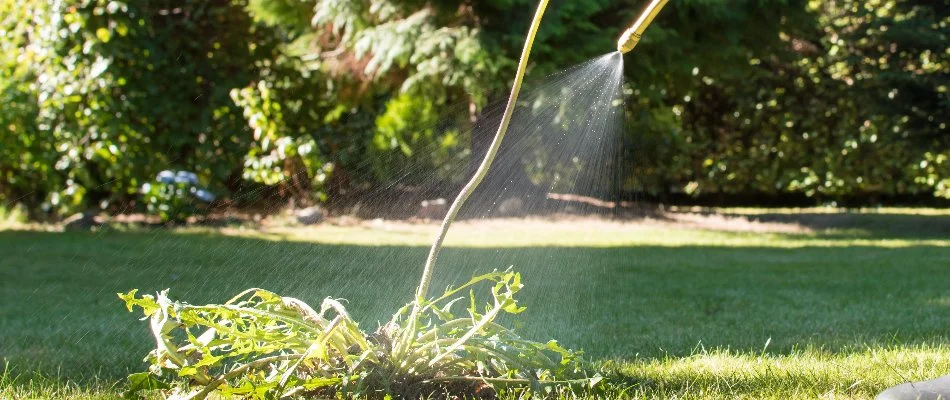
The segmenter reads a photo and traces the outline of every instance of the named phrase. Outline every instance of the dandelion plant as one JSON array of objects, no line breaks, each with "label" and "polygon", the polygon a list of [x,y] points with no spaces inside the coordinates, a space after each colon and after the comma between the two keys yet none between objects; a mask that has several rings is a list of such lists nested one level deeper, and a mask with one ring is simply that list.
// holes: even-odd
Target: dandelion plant
[{"label": "dandelion plant", "polygon": [[[526,340],[494,321],[502,314],[517,314],[524,310],[513,297],[522,287],[519,273],[508,271],[478,275],[462,286],[450,288],[437,298],[408,304],[372,334],[364,333],[338,300],[326,298],[317,310],[299,300],[260,289],[250,289],[219,305],[192,305],[171,300],[167,291],[137,297],[135,290],[120,295],[129,309],[140,308],[149,321],[157,346],[148,354],[149,373],[132,375],[133,391],[160,390],[174,399],[200,400],[212,394],[267,399],[273,398],[354,396],[372,398],[425,396],[445,392],[468,394],[495,389],[495,385],[536,389],[562,385],[589,385],[597,380],[589,379],[576,353],[566,350],[553,341],[542,343]],[[478,286],[490,286],[491,303],[478,308],[473,289]],[[455,306],[466,290],[470,290],[465,313],[456,315]],[[413,310],[419,311],[415,318],[409,317]]]}]

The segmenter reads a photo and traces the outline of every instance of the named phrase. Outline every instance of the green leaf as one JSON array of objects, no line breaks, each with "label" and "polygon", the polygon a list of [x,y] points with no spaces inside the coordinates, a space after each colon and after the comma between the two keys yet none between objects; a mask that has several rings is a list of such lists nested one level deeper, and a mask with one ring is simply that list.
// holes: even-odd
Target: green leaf
[{"label": "green leaf", "polygon": [[167,389],[170,387],[168,384],[159,380],[153,375],[147,372],[143,372],[141,373],[135,373],[128,376],[128,390],[123,394],[123,398],[128,399],[136,399],[144,397],[138,393],[144,390],[148,391],[152,390]]},{"label": "green leaf", "polygon": [[144,295],[140,298],[136,298],[137,289],[134,289],[125,294],[121,293],[117,293],[117,296],[126,303],[126,307],[129,312],[133,312],[133,307],[137,306],[143,308],[143,314],[148,317],[161,308],[158,303],[156,303],[153,296],[149,295]]},{"label": "green leaf", "polygon": [[513,301],[508,302],[503,308],[504,311],[511,314],[517,314],[522,312],[526,310],[527,307],[523,306],[519,307],[517,303],[517,302]]}]

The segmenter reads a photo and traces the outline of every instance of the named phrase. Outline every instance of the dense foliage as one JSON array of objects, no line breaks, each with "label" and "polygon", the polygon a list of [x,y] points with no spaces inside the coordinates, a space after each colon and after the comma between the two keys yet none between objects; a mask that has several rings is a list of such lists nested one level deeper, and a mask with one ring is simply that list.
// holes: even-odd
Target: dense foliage
[{"label": "dense foliage", "polygon": [[950,53],[947,48],[950,31],[950,2],[837,1],[831,2],[810,1],[807,7],[813,17],[805,26],[777,32],[783,48],[749,57],[747,62],[754,67],[744,76],[731,78],[718,71],[711,71],[699,64],[692,85],[672,107],[675,117],[672,162],[659,164],[671,169],[659,175],[692,194],[706,192],[745,193],[802,193],[807,196],[831,199],[862,196],[927,195],[947,197],[950,174],[946,158],[950,145],[946,111],[950,103],[946,91],[950,76]]},{"label": "dense foliage", "polygon": [[3,118],[15,118],[22,123],[9,123],[3,134],[5,154],[0,167],[4,171],[3,194],[52,212],[95,206],[108,207],[113,201],[122,206],[138,197],[140,185],[171,165],[198,172],[201,180],[219,188],[229,184],[251,141],[246,122],[228,94],[232,88],[245,86],[262,72],[261,65],[276,56],[274,36],[257,26],[239,4],[223,1],[182,1],[173,6],[161,1],[127,3],[99,0],[75,2],[5,1],[2,7],[16,11],[2,29],[14,32],[3,36],[19,42],[16,50],[5,51],[4,65],[20,69],[2,83],[5,92],[29,102],[14,101],[16,114],[5,112]]},{"label": "dense foliage", "polygon": [[[255,202],[250,186],[272,187],[279,197],[318,202],[355,188],[460,181],[468,155],[478,150],[480,138],[467,133],[493,95],[504,92],[533,5],[533,0],[413,1],[217,0],[213,1],[0,0],[0,144],[0,192],[4,205],[22,203],[37,217],[96,207],[115,210],[146,209],[140,188],[163,169],[189,169],[225,202]],[[626,121],[622,191],[657,196],[775,196],[792,194],[817,201],[848,199],[866,203],[907,196],[950,198],[950,142],[947,88],[950,77],[950,1],[680,0],[670,4],[626,63]],[[536,46],[532,74],[549,73],[613,50],[615,35],[639,12],[640,2],[610,0],[556,1],[543,23]]]}]

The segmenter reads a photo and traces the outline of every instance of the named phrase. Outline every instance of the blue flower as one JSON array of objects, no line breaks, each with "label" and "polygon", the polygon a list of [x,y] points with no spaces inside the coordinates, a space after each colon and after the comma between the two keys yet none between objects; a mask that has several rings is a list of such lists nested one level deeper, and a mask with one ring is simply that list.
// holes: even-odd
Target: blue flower
[{"label": "blue flower", "polygon": [[156,180],[162,183],[167,184],[171,184],[175,182],[175,173],[169,170],[160,171],[156,177]]},{"label": "blue flower", "polygon": [[194,185],[198,184],[198,179],[196,174],[192,172],[184,171],[178,171],[174,177],[174,183],[182,183],[187,184]]},{"label": "blue flower", "polygon": [[193,187],[190,192],[198,199],[204,202],[208,203],[212,202],[216,199],[215,195],[208,191],[203,189],[198,189]]}]

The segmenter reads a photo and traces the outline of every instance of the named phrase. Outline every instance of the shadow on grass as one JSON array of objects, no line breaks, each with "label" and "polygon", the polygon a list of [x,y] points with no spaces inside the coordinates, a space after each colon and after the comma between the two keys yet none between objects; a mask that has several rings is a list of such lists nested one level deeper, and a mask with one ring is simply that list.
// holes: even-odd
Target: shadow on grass
[{"label": "shadow on grass", "polygon": [[[676,248],[645,246],[606,248],[566,248],[552,247],[489,249],[445,248],[432,290],[464,282],[475,273],[512,266],[523,273],[526,286],[521,297],[527,312],[503,322],[535,340],[554,338],[572,348],[585,350],[589,358],[647,359],[691,354],[700,342],[706,348],[725,348],[745,352],[761,352],[783,354],[806,345],[842,353],[874,344],[901,343],[911,345],[946,339],[946,321],[950,313],[950,275],[946,274],[950,248],[936,246],[800,248],[682,246]],[[143,368],[142,359],[153,344],[145,323],[126,311],[114,294],[136,288],[145,293],[170,287],[172,297],[192,303],[222,302],[247,287],[261,287],[317,305],[326,296],[349,299],[348,309],[370,331],[411,298],[427,248],[422,247],[330,245],[230,237],[213,234],[181,234],[167,231],[86,233],[0,232],[0,355],[22,370],[38,370],[74,380],[90,376],[118,377]]]},{"label": "shadow on grass", "polygon": [[751,215],[723,214],[727,216],[747,218],[754,221],[770,223],[786,223],[795,224],[819,232],[824,232],[822,236],[829,239],[904,239],[927,238],[950,238],[950,215],[925,215],[895,212],[878,214],[870,213],[768,213]]}]

